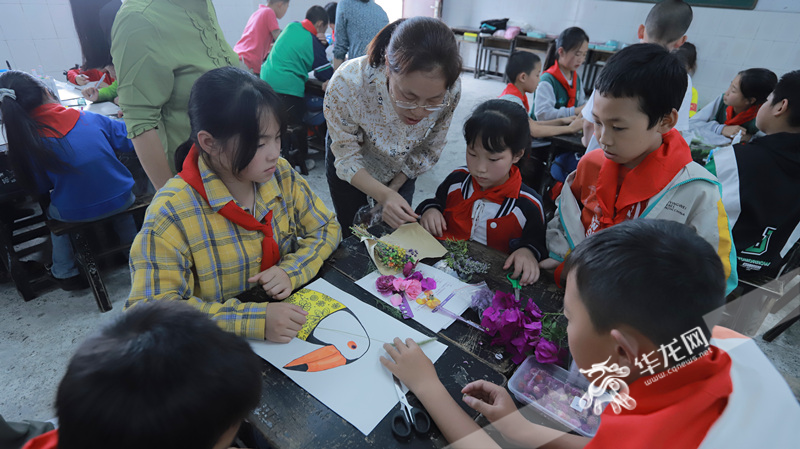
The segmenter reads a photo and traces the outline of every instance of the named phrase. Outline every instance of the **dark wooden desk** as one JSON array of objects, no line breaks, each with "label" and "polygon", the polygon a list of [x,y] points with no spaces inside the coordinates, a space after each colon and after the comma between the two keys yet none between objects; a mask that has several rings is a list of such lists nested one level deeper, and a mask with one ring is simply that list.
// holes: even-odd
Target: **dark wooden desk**
[{"label": "dark wooden desk", "polygon": [[586,62],[583,67],[582,79],[584,91],[588,97],[594,89],[596,78],[600,70],[608,59],[616,53],[616,50],[614,51],[595,49],[589,49],[587,53]]},{"label": "dark wooden desk", "polygon": [[[451,27],[451,29],[455,35],[458,48],[460,53],[462,43],[475,44],[479,49],[482,38],[480,36],[480,29],[466,26],[460,26],[458,27]],[[470,69],[473,73],[477,73],[479,67],[478,63],[477,54],[476,56],[475,67],[462,66],[462,70],[469,71]],[[467,33],[472,33],[476,35],[475,40],[468,40],[464,35]]]},{"label": "dark wooden desk", "polygon": [[[345,448],[349,449],[370,448],[440,448],[448,444],[434,424],[430,433],[424,438],[416,436],[407,442],[400,442],[393,437],[389,415],[385,417],[367,437],[287,377],[278,369],[264,361],[262,374],[263,384],[261,401],[248,420],[261,433],[271,446],[277,449],[308,448]],[[465,406],[461,400],[461,388],[471,381],[482,379],[505,386],[507,378],[468,352],[444,339],[439,339],[449,347],[435,364],[441,380],[450,393],[467,413],[475,419],[479,416],[475,411]],[[336,287],[373,306],[377,298],[353,283],[353,279],[335,266],[343,264],[341,257],[336,261],[328,261],[321,272],[321,277]],[[432,333],[414,321],[408,319],[405,324],[428,335]],[[409,395],[409,402],[415,406],[421,406],[415,396]],[[354,398],[360,401],[368,401],[370,398]]]},{"label": "dark wooden desk", "polygon": [[[469,353],[508,377],[517,368],[504,353],[503,348],[490,345],[492,337],[456,320],[452,325],[438,333],[440,340],[449,342]],[[355,238],[351,237],[344,240],[326,264],[343,275],[351,281],[355,281],[370,273],[376,269],[366,252],[365,245]],[[474,242],[468,242],[470,254],[473,258],[488,263],[490,267],[488,272],[479,279],[473,278],[473,282],[485,281],[488,287],[494,291],[498,290],[514,292],[506,277],[507,270],[502,269],[507,255],[481,244]],[[538,283],[521,288],[521,297],[532,298],[544,312],[555,312],[563,309],[563,291],[554,284],[551,274],[543,272]],[[469,309],[462,315],[466,318],[479,323],[480,319],[475,311]],[[384,228],[382,233],[380,228],[373,234],[378,236],[391,230]]]},{"label": "dark wooden desk", "polygon": [[515,39],[515,49],[525,49],[541,51],[546,53],[549,47],[553,40],[548,38],[538,38],[520,34]]}]

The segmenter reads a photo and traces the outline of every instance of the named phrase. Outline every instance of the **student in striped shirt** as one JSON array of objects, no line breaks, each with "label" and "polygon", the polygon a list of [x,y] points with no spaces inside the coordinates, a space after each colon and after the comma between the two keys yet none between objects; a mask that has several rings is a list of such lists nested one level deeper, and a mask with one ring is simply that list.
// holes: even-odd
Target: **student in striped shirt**
[{"label": "student in striped shirt", "polygon": [[158,192],[148,210],[142,230],[135,239],[131,252],[132,289],[125,308],[150,300],[183,299],[212,318],[224,329],[245,337],[282,342],[291,340],[305,321],[305,312],[296,306],[279,302],[263,303],[242,302],[240,294],[260,283],[269,296],[280,301],[313,277],[340,241],[340,225],[307,184],[280,155],[280,139],[285,130],[280,99],[267,83],[240,69],[224,67],[205,73],[193,86],[189,102],[189,113],[192,129],[191,137],[176,154],[188,153],[183,163],[175,162],[182,170]]}]

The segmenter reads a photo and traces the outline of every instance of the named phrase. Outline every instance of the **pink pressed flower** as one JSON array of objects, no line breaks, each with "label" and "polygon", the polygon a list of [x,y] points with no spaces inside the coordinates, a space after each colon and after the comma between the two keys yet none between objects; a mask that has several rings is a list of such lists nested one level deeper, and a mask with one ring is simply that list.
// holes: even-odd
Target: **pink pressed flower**
[{"label": "pink pressed flower", "polygon": [[435,290],[437,286],[436,281],[432,278],[428,277],[430,278],[424,278],[421,282],[421,286],[424,291]]},{"label": "pink pressed flower", "polygon": [[554,343],[542,338],[536,346],[535,353],[536,360],[540,363],[554,363],[558,361],[558,357],[560,348]]},{"label": "pink pressed flower", "polygon": [[404,280],[406,279],[395,278],[393,281],[393,287],[395,292],[405,291],[406,288],[409,282],[410,281]]},{"label": "pink pressed flower", "polygon": [[413,271],[415,267],[414,263],[410,262],[407,262],[403,267],[403,276],[407,278],[408,277],[410,276]]},{"label": "pink pressed flower", "polygon": [[405,291],[409,299],[410,300],[414,300],[422,293],[422,289],[421,284],[418,280],[409,280],[407,285]]},{"label": "pink pressed flower", "polygon": [[380,276],[376,281],[376,287],[379,293],[385,296],[389,296],[394,291],[393,282],[396,277],[389,275],[384,276]]},{"label": "pink pressed flower", "polygon": [[402,298],[400,294],[394,294],[390,297],[390,301],[393,306],[398,307],[402,302]]}]

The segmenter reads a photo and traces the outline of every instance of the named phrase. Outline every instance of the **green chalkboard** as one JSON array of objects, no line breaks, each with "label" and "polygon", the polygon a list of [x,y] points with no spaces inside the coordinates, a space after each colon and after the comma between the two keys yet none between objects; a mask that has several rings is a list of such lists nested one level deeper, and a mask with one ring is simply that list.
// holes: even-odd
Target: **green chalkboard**
[{"label": "green chalkboard", "polygon": [[[692,6],[725,8],[734,9],[754,9],[758,1],[759,0],[690,0],[685,2]],[[628,1],[650,3],[657,3],[661,0],[616,0],[619,1]]]}]

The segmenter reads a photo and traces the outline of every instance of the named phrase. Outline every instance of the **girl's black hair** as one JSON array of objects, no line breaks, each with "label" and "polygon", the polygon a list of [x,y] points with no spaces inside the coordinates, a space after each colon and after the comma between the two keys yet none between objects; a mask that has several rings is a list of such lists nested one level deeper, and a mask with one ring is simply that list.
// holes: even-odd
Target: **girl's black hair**
[{"label": "girl's black hair", "polygon": [[740,90],[745,99],[755,98],[755,105],[759,105],[764,103],[769,95],[774,89],[778,81],[777,75],[773,72],[764,68],[752,68],[737,73],[740,77]]},{"label": "girl's black hair", "polygon": [[115,16],[121,5],[121,0],[70,0],[74,24],[79,40],[83,57],[82,70],[100,69],[113,63],[110,52],[111,42],[111,30]]},{"label": "girl's black hair", "polygon": [[466,121],[463,129],[465,140],[470,147],[479,138],[482,146],[489,153],[501,153],[510,148],[514,156],[525,151],[531,146],[531,139],[529,125],[529,118],[523,107],[511,101],[496,99],[492,99],[480,104]]},{"label": "girl's black hair", "polygon": [[[61,173],[69,172],[71,167],[63,162],[63,158],[42,136],[43,131],[49,131],[55,135],[63,137],[60,133],[51,127],[38,122],[31,117],[31,111],[44,104],[46,95],[56,98],[55,94],[38,79],[25,72],[17,71],[11,71],[0,74],[0,88],[13,89],[16,100],[6,95],[0,102],[0,109],[5,127],[8,149],[8,155],[16,176],[30,191],[38,191],[35,180],[36,175],[44,172]],[[72,151],[69,145],[59,140],[60,149]]]},{"label": "girl's black hair", "polygon": [[367,52],[370,65],[375,68],[385,65],[394,73],[402,75],[417,71],[428,72],[438,68],[442,71],[448,90],[457,81],[462,69],[462,61],[455,37],[451,29],[441,21],[430,17],[415,17],[406,19],[400,19],[385,26],[368,45]]},{"label": "girl's black hair", "polygon": [[683,62],[686,69],[691,75],[696,71],[697,65],[697,53],[696,46],[690,42],[686,42],[680,47],[673,51],[681,60]]},{"label": "girl's black hair", "polygon": [[[191,90],[188,108],[188,113],[191,125],[191,134],[188,140],[178,147],[175,154],[175,167],[179,172],[192,145],[196,143],[199,130],[209,132],[223,147],[230,142],[236,142],[231,157],[231,168],[234,175],[238,175],[252,160],[256,153],[260,136],[260,119],[263,113],[269,113],[277,120],[281,136],[285,131],[286,127],[281,100],[269,85],[251,73],[233,67],[227,66],[209,71],[196,80]],[[200,152],[210,167],[214,167],[205,151]]]},{"label": "girl's black hair", "polygon": [[549,46],[543,67],[543,72],[555,64],[558,56],[557,50],[562,47],[566,53],[567,52],[579,47],[585,42],[589,42],[589,38],[585,31],[578,27],[571,27],[564,30]]}]

